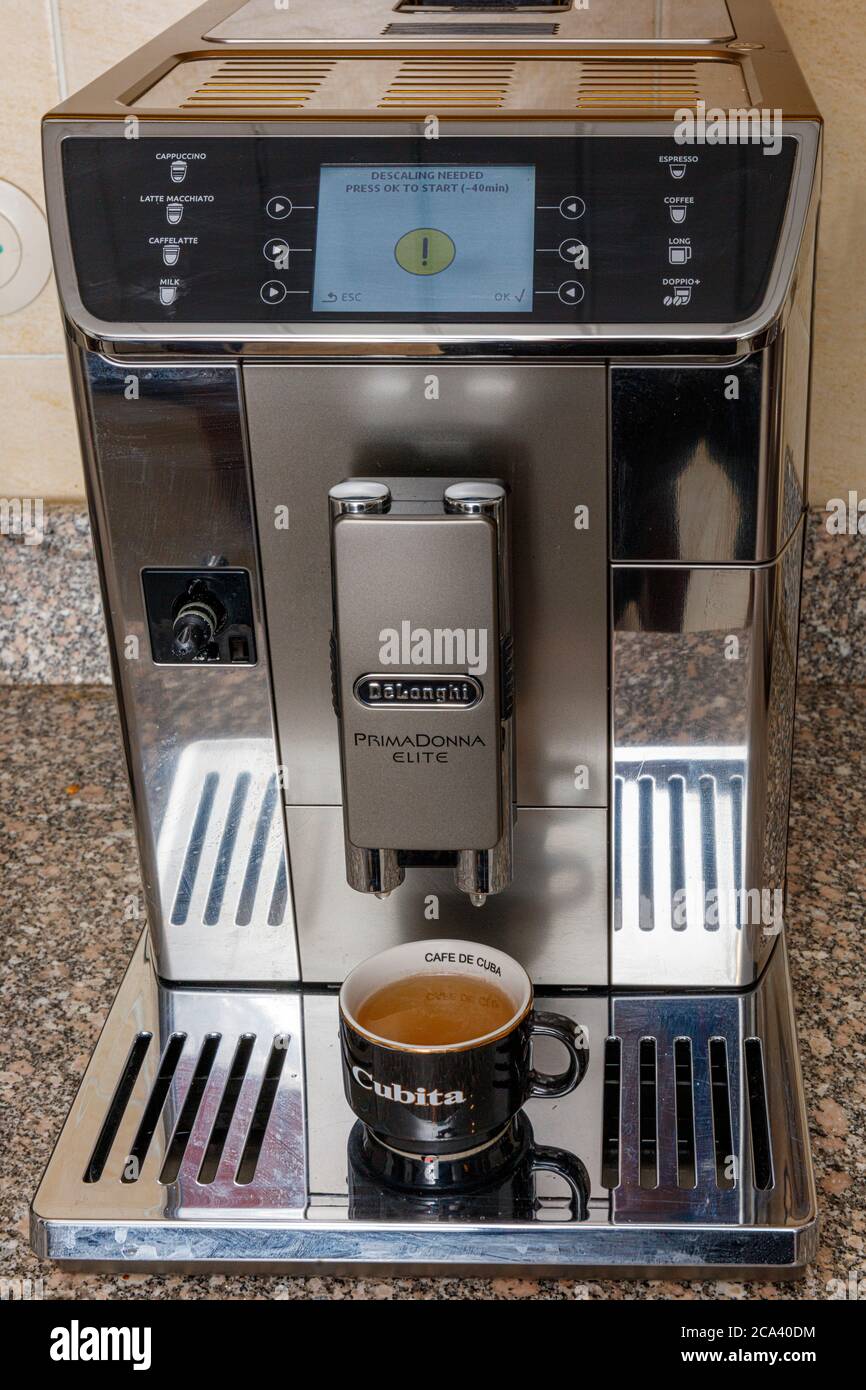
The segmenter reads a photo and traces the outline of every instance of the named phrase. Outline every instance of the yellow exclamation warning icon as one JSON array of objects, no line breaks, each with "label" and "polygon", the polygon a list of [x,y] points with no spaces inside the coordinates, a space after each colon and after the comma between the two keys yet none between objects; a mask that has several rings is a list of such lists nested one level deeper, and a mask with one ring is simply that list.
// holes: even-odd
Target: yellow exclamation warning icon
[{"label": "yellow exclamation warning icon", "polygon": [[395,257],[401,268],[414,275],[431,275],[439,273],[448,268],[455,258],[456,250],[455,244],[447,234],[439,230],[431,228],[419,228],[406,233],[397,243],[395,249]]}]

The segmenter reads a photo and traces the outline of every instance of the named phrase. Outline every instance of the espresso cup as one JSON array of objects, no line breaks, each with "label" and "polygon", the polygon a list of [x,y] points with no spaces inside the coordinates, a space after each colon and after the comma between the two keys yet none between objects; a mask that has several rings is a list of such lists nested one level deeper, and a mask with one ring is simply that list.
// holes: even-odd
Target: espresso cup
[{"label": "espresso cup", "polygon": [[[529,1098],[561,1098],[579,1086],[588,1066],[588,1050],[584,1027],[563,1015],[535,1011],[532,982],[520,963],[495,948],[465,941],[424,940],[396,946],[362,962],[345,979],[339,999],[344,1085],[349,1106],[380,1143],[409,1154],[431,1155],[468,1152],[496,1140]],[[497,986],[514,1006],[507,1021],[488,1034],[432,1045],[398,1042],[373,1032],[358,1021],[358,1015],[372,995],[387,985],[418,975],[465,977]],[[532,1067],[531,1048],[533,1037],[555,1038],[567,1052],[566,1068],[556,1076],[538,1072]]]}]

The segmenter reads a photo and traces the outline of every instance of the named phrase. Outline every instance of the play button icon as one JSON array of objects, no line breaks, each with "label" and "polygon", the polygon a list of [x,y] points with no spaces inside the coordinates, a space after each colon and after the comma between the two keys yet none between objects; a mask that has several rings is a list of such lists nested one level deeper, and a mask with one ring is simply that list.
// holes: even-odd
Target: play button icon
[{"label": "play button icon", "polygon": [[583,216],[586,210],[586,206],[584,200],[576,195],[571,195],[562,200],[559,210],[562,216],[570,220],[575,220]]},{"label": "play button icon", "polygon": [[584,298],[585,291],[583,286],[580,282],[574,281],[567,281],[560,285],[558,292],[558,297],[562,303],[572,306],[579,304]]},{"label": "play button icon", "polygon": [[292,200],[280,195],[271,198],[266,205],[266,211],[269,217],[274,220],[283,220],[287,218],[291,215],[293,208]]},{"label": "play button icon", "polygon": [[287,290],[283,282],[272,280],[265,283],[262,287],[260,293],[261,299],[267,305],[277,305],[282,303],[286,297]]}]

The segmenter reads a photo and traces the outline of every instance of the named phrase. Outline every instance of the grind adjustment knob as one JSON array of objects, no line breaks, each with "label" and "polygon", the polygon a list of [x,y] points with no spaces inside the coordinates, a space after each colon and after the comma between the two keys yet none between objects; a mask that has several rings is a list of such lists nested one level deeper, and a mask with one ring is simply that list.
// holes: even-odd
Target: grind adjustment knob
[{"label": "grind adjustment knob", "polygon": [[218,623],[215,613],[205,604],[200,601],[193,601],[184,605],[178,613],[173,625],[173,652],[180,661],[192,661],[204,655],[215,634]]}]

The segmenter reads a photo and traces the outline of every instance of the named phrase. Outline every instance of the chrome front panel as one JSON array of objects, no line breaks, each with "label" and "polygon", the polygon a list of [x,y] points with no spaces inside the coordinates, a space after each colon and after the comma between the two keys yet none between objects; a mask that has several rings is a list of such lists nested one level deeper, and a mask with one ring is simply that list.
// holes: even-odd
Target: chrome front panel
[{"label": "chrome front panel", "polygon": [[[116,363],[75,351],[71,364],[84,428],[85,455],[116,686],[132,786],[147,907],[159,974],[173,980],[265,982],[297,980],[298,962],[277,780],[277,761],[253,519],[244,438],[239,374],[235,366],[158,367]],[[156,665],[152,657],[141,575],[144,568],[218,569],[225,566],[246,570],[250,576],[258,662],[246,666]]]},{"label": "chrome front panel", "polygon": [[[331,593],[328,489],[350,477],[387,479],[396,497],[399,478],[493,478],[508,484],[512,522],[512,571],[517,737],[516,804],[552,807],[605,806],[607,799],[607,539],[605,370],[600,366],[478,365],[462,364],[313,366],[247,365],[243,372],[278,725],[289,805],[340,805],[339,744],[330,690]],[[589,527],[575,529],[575,508],[588,508]],[[587,787],[575,787],[575,767],[587,767]]]},{"label": "chrome front panel", "polygon": [[346,882],[341,809],[327,806],[287,807],[293,882],[304,981],[339,983],[354,965],[379,950],[410,940],[433,935],[489,942],[517,957],[539,985],[606,986],[608,978],[608,820],[606,810],[520,808],[514,833],[514,876],[511,886],[478,909],[455,886],[452,868],[414,868],[407,870],[404,884],[384,901],[354,892]]},{"label": "chrome front panel", "polygon": [[[519,956],[542,982],[606,984],[606,905],[608,733],[605,373],[601,366],[479,365],[245,366],[244,378],[281,758],[283,766],[303,979],[334,982],[362,956],[432,928],[444,935],[489,933]],[[332,484],[353,476],[387,480],[396,499],[402,479],[495,478],[508,484],[511,519],[516,709],[516,772],[515,883],[478,910],[459,901],[448,871],[413,869],[387,902],[365,902],[344,883],[338,729],[331,702],[329,646],[331,603],[327,494]],[[577,507],[587,508],[588,527],[575,527]]]},{"label": "chrome front panel", "polygon": [[736,988],[753,982],[782,928],[803,533],[802,522],[776,564],[743,569],[618,566],[613,569],[613,917],[611,975],[613,986]]}]

